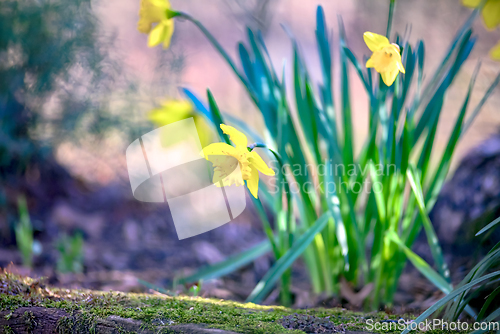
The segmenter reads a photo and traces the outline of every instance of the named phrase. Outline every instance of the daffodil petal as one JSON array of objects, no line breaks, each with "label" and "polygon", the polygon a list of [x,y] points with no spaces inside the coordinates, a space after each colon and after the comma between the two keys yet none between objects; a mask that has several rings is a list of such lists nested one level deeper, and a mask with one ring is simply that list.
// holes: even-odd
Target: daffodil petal
[{"label": "daffodil petal", "polygon": [[221,187],[221,185],[220,181],[222,181],[224,177],[220,171],[214,171],[213,178],[213,185],[214,183],[217,187]]},{"label": "daffodil petal", "polygon": [[275,173],[272,169],[268,167],[264,160],[255,152],[249,152],[248,155],[250,159],[251,165],[255,167],[259,171],[266,175],[272,176],[276,174]]},{"label": "daffodil petal", "polygon": [[241,132],[234,128],[234,127],[223,124],[221,124],[220,127],[225,134],[229,135],[230,139],[236,146],[237,147],[241,149],[242,148],[246,149],[248,142],[247,137]]},{"label": "daffodil petal", "polygon": [[256,167],[252,166],[250,166],[251,170],[251,174],[250,178],[245,182],[247,182],[247,186],[251,193],[255,198],[258,198],[258,193],[259,177],[259,173]]},{"label": "daffodil petal", "polygon": [[375,64],[372,58],[374,56],[372,54],[372,57],[370,57],[366,63],[366,67],[368,68],[372,68],[375,67]]},{"label": "daffodil petal", "polygon": [[142,33],[147,34],[151,31],[151,23],[149,20],[141,18],[142,19],[139,19],[137,27],[137,30]]},{"label": "daffodil petal", "polygon": [[240,179],[233,177],[232,175],[228,176],[224,176],[221,172],[215,171],[214,173],[213,180],[213,184],[220,188],[223,187],[228,187],[232,185],[240,186],[242,184],[239,182],[244,182]]},{"label": "daffodil petal", "polygon": [[397,67],[400,72],[405,73],[405,70],[401,60],[400,58],[399,61],[397,63]]},{"label": "daffodil petal", "polygon": [[382,49],[390,44],[389,40],[384,36],[370,32],[365,32],[363,36],[365,42],[369,49],[374,52]]},{"label": "daffodil petal", "polygon": [[166,10],[170,7],[169,1],[157,0],[141,0],[140,8],[139,13],[139,19],[137,29],[142,33],[149,33],[151,30],[151,26],[153,23],[157,23],[167,18]]},{"label": "daffodil petal", "polygon": [[187,101],[183,100],[169,100],[162,103],[162,108],[170,113],[180,114],[185,115],[189,114],[193,112],[193,107],[191,103]]},{"label": "daffodil petal", "polygon": [[488,0],[483,8],[482,13],[482,14],[485,25],[489,30],[493,29],[497,26],[500,25],[500,1],[498,0]]},{"label": "daffodil petal", "polygon": [[465,6],[472,8],[475,8],[479,6],[481,2],[481,0],[462,0],[462,4]]},{"label": "daffodil petal", "polygon": [[210,144],[212,140],[212,129],[207,123],[203,117],[198,116],[194,116],[194,120],[200,140],[202,147],[206,146]]},{"label": "daffodil petal", "polygon": [[162,109],[153,109],[148,115],[148,119],[154,123],[160,126],[163,126],[180,120],[185,118],[184,115],[180,114],[170,113]]},{"label": "daffodil petal", "polygon": [[149,35],[148,41],[148,45],[149,47],[153,47],[161,43],[163,40],[167,31],[166,26],[161,23],[152,29]]},{"label": "daffodil petal", "polygon": [[[186,101],[181,101],[174,100],[163,103],[161,108],[154,109],[149,113],[148,118],[153,122],[161,126],[169,124],[189,117],[192,113],[193,109],[190,103]],[[208,145],[210,143],[204,143]],[[195,120],[196,123],[196,117]]]},{"label": "daffodil petal", "polygon": [[399,70],[400,69],[396,68],[393,70],[381,73],[382,78],[384,82],[387,86],[391,86],[394,82],[399,72]]},{"label": "daffodil petal", "polygon": [[171,42],[172,36],[174,32],[174,21],[173,19],[169,19],[164,23],[166,27],[166,31],[163,42],[163,48],[165,49],[169,48]]},{"label": "daffodil petal", "polygon": [[500,40],[490,51],[490,56],[493,60],[500,61]]},{"label": "daffodil petal", "polygon": [[225,143],[214,143],[207,146],[202,150],[201,155],[205,157],[207,160],[209,156],[218,155],[234,155],[238,154],[236,148],[232,146]]},{"label": "daffodil petal", "polygon": [[166,8],[171,8],[171,6],[169,0],[147,0],[150,2],[155,6],[162,8],[168,9]]}]

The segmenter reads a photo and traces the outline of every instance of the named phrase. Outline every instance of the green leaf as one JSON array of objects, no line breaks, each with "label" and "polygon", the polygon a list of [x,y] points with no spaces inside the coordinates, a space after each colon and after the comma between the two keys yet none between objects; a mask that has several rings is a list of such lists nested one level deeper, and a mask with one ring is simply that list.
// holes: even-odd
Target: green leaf
[{"label": "green leaf", "polygon": [[230,257],[222,262],[203,268],[188,276],[178,278],[178,284],[191,283],[201,280],[207,280],[221,277],[235,271],[267,253],[272,249],[269,241],[265,240],[247,250]]},{"label": "green leaf", "polygon": [[434,176],[426,196],[426,205],[429,211],[433,207],[448,173],[455,148],[460,138],[463,122],[470,98],[480,66],[479,63],[472,76],[466,96],[459,114],[456,121],[452,132],[448,141],[447,146],[443,154],[438,168],[434,175]]},{"label": "green leaf", "polygon": [[446,281],[443,277],[430,267],[428,263],[424,261],[421,257],[416,254],[404,244],[396,233],[392,232],[388,232],[387,237],[394,242],[403,250],[407,257],[410,261],[426,278],[444,293],[448,294],[452,291],[452,287],[450,283]]},{"label": "green leaf", "polygon": [[178,12],[178,16],[187,20],[193,23],[205,36],[212,45],[218,52],[223,58],[246,88],[252,100],[257,104],[257,98],[252,90],[250,85],[242,75],[231,58],[217,40],[199,21],[195,19],[191,16],[183,12]]},{"label": "green leaf", "polygon": [[[344,256],[344,261],[347,266],[345,269],[349,270],[349,256],[348,237],[346,232],[346,228],[343,221],[341,214],[339,205],[340,203],[339,197],[337,196],[336,189],[337,184],[334,179],[332,173],[329,172],[332,167],[330,160],[327,160],[325,166],[327,171],[325,179],[326,186],[325,190],[325,194],[330,212],[335,222],[336,237],[341,247],[342,253],[343,258]],[[355,256],[355,249],[352,249],[352,256]]]},{"label": "green leaf", "polygon": [[499,73],[484,95],[476,107],[473,111],[471,115],[465,123],[461,135],[463,135],[468,129],[472,124],[475,118],[479,113],[481,110],[483,106],[494,90],[498,85],[500,82],[500,75]]},{"label": "green leaf", "polygon": [[276,282],[278,281],[281,276],[306,249],[311,243],[317,234],[321,232],[326,226],[331,217],[329,213],[325,213],[302,235],[299,237],[293,245],[273,266],[264,276],[251,293],[247,299],[247,302],[260,303],[271,290]]},{"label": "green leaf", "polygon": [[320,57],[322,67],[323,77],[325,81],[324,84],[327,87],[331,89],[332,77],[332,62],[331,51],[330,38],[324,12],[322,6],[318,6],[316,13],[316,20],[317,24],[316,29],[316,38],[318,45],[318,49]]},{"label": "green leaf", "polygon": [[347,61],[347,56],[344,50],[347,44],[346,41],[345,30],[342,19],[339,16],[340,53],[341,75],[341,103],[342,121],[344,136],[343,147],[342,151],[343,155],[343,161],[346,166],[354,162],[354,139],[352,119],[350,95],[349,76],[349,71]]},{"label": "green leaf", "polygon": [[490,223],[478,232],[477,231],[476,236],[478,236],[482,234],[493,227],[499,223],[500,223],[500,217],[494,220],[494,221]]},{"label": "green leaf", "polygon": [[[422,322],[447,303],[453,300],[454,298],[478,284],[488,279],[495,277],[500,276],[500,271],[496,271],[479,278],[454,290],[433,305],[424,312],[414,321],[417,325]],[[410,328],[406,328],[401,334],[407,334],[410,330]]]},{"label": "green leaf", "polygon": [[151,290],[157,291],[163,294],[171,296],[174,296],[175,294],[163,288],[153,284],[147,281],[141,279],[137,279],[138,283],[143,285],[147,288]]},{"label": "green leaf", "polygon": [[248,194],[252,201],[256,210],[260,220],[263,226],[264,231],[271,245],[275,258],[278,259],[281,255],[278,247],[275,241],[272,228],[260,199],[254,197],[250,192],[249,188],[246,187]]},{"label": "green leaf", "polygon": [[307,85],[308,85],[305,75],[306,70],[303,67],[302,61],[296,44],[294,41],[294,61],[293,72],[295,100],[298,114],[303,131],[308,144],[314,151],[314,146],[317,141],[317,132],[315,132],[314,115],[315,111],[314,106],[310,104],[309,94]]},{"label": "green leaf", "polygon": [[[490,293],[488,297],[482,306],[479,314],[478,315],[477,320],[479,321],[483,320],[486,313],[490,305],[496,298],[496,297],[500,292],[500,287],[498,287],[491,293]],[[497,309],[497,311],[500,310],[500,309]]]},{"label": "green leaf", "polygon": [[363,68],[358,61],[350,49],[346,46],[344,46],[342,50],[345,55],[354,67],[355,68],[359,78],[360,78],[364,85],[365,89],[369,96],[369,98],[373,98],[372,87],[365,74],[363,71]]},{"label": "green leaf", "polygon": [[250,85],[254,88],[256,87],[256,83],[255,74],[253,70],[253,66],[248,51],[241,41],[238,45],[238,49],[240,57],[244,72]]},{"label": "green leaf", "polygon": [[206,118],[209,122],[215,125],[212,115],[209,109],[200,99],[196,94],[187,88],[181,87],[180,90],[193,104],[195,108],[195,111]]},{"label": "green leaf", "polygon": [[407,176],[416,199],[419,209],[420,215],[426,234],[428,243],[436,265],[440,274],[449,281],[450,279],[450,273],[443,256],[441,247],[433,226],[428,216],[427,210],[425,206],[424,199],[421,187],[421,183],[413,165],[410,165],[407,171]]},{"label": "green leaf", "polygon": [[[470,32],[470,28],[475,20],[478,16],[480,12],[477,8],[472,13],[467,20],[462,26],[455,36],[448,49],[444,57],[439,66],[430,80],[422,95],[423,96],[432,96],[436,85],[438,84],[443,75],[443,73],[448,66],[453,54],[455,53],[457,48],[464,39],[464,37]],[[423,64],[425,50],[421,42],[422,48],[419,54],[423,56],[418,58],[422,61],[420,66],[419,62],[420,71],[421,74],[424,63]]]},{"label": "green leaf", "polygon": [[208,88],[207,90],[208,102],[209,102],[211,117],[212,115],[213,122],[221,139],[222,140],[228,144],[231,145],[231,143],[229,137],[224,133],[220,127],[221,124],[225,124],[222,118],[222,117],[221,113],[211,92]]},{"label": "green leaf", "polygon": [[425,98],[429,97],[429,101],[422,115],[417,124],[414,135],[415,142],[419,140],[420,136],[424,133],[424,130],[436,126],[437,121],[442,108],[445,93],[453,81],[461,66],[471,52],[475,39],[470,40],[472,32],[470,30],[465,33],[456,53],[456,56],[451,66],[444,72],[443,77],[439,79],[437,77],[435,82],[432,82],[428,85],[438,85],[437,89],[432,93],[427,90],[421,95]]}]

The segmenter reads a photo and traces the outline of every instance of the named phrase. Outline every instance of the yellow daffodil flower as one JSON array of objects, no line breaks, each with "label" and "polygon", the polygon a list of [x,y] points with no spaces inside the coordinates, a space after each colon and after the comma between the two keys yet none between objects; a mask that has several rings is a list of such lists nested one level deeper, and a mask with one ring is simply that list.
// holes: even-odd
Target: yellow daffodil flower
[{"label": "yellow daffodil flower", "polygon": [[490,53],[490,57],[494,60],[500,61],[500,41],[491,49]]},{"label": "yellow daffodil flower", "polygon": [[[247,137],[242,133],[233,127],[221,124],[220,127],[224,133],[228,135],[230,139],[236,146],[232,146],[225,143],[214,143],[209,145],[202,150],[201,155],[214,164],[214,176],[213,180],[215,184],[220,186],[221,181],[223,186],[227,186],[234,184],[238,186],[242,185],[242,180],[245,180],[252,195],[256,198],[258,197],[259,171],[266,175],[273,176],[274,172],[256,152],[251,151],[247,148],[248,142]],[[236,161],[239,165],[241,176],[232,174],[236,167]]]},{"label": "yellow daffodil flower", "polygon": [[[140,33],[149,34],[148,43],[148,47],[153,47],[163,42],[163,47],[168,49],[174,30],[174,21],[172,18],[176,13],[170,10],[171,6],[168,0],[141,0],[141,3],[139,13],[139,19],[137,28]],[[153,28],[152,25],[156,23],[158,24]]]},{"label": "yellow daffodil flower", "polygon": [[366,44],[373,53],[369,60],[367,61],[366,66],[368,68],[373,67],[376,71],[380,73],[384,82],[387,86],[391,86],[400,72],[406,73],[401,60],[400,49],[398,45],[393,43],[391,44],[388,39],[384,36],[369,32],[365,32],[363,36]]},{"label": "yellow daffodil flower", "polygon": [[[485,26],[492,31],[496,26],[500,25],[500,0],[487,0],[481,12]],[[482,0],[462,0],[464,5],[471,8],[475,8],[479,6]]]},{"label": "yellow daffodil flower", "polygon": [[[487,0],[483,8],[481,13],[483,18],[484,23],[487,29],[492,30],[500,24],[500,0]],[[494,48],[490,50],[490,57],[494,60],[500,61],[500,41]],[[476,8],[480,5],[482,0],[462,0],[462,3],[466,6],[472,8]]]},{"label": "yellow daffodil flower", "polygon": [[191,103],[184,100],[168,100],[170,101],[163,102],[160,108],[151,110],[148,116],[149,120],[159,126],[163,126],[171,123],[191,117],[193,117],[198,133],[202,147],[212,143],[212,133],[211,129],[203,117],[196,113]]}]

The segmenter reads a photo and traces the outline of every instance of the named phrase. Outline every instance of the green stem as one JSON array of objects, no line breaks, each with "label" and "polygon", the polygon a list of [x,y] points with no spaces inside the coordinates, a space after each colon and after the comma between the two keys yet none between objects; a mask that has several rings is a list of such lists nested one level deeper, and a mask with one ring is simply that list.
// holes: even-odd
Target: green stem
[{"label": "green stem", "polygon": [[[279,191],[276,198],[278,211],[277,220],[278,233],[280,242],[279,243],[281,254],[285,254],[291,246],[289,243],[290,233],[288,222],[290,213],[291,215],[290,206],[290,189],[285,174],[280,174],[279,177],[281,186],[279,187]],[[291,295],[291,281],[292,277],[291,269],[287,269],[282,275],[281,280],[280,303],[284,306],[290,307],[292,302]],[[264,144],[256,143],[249,147],[256,147],[267,148],[274,156],[277,160],[281,171],[283,170],[284,165],[280,154],[271,149]],[[286,211],[283,210],[283,191],[286,192],[288,206]]]},{"label": "green stem", "polygon": [[[277,218],[278,220],[279,245],[281,254],[285,254],[291,245],[290,241],[292,232],[289,223],[290,217],[293,213],[291,210],[291,198],[289,185],[285,175],[283,173],[281,176],[283,188],[281,187],[277,197],[278,203],[279,213]],[[283,306],[291,306],[291,294],[290,290],[291,282],[291,269],[289,269],[281,276],[281,282],[280,301]],[[255,148],[266,148],[272,153],[278,162],[281,171],[283,168],[284,164],[280,154],[269,148],[266,144],[260,143],[254,143],[248,146],[249,150],[253,150]],[[283,207],[282,198],[283,191],[285,191],[287,202],[287,211],[285,212],[283,217],[281,217],[281,212]]]},{"label": "green stem", "polygon": [[390,36],[392,27],[394,10],[395,6],[395,0],[390,0],[390,2],[388,18],[387,27],[386,36],[390,41]]},{"label": "green stem", "polygon": [[[277,261],[281,256],[280,252],[274,238],[274,236],[269,220],[268,220],[264,209],[262,204],[259,199],[255,198],[251,193],[250,196],[255,207],[257,211],[257,213],[263,225],[264,231],[270,242],[272,247],[273,252],[275,256],[275,257]],[[248,191],[248,186],[247,189]]]},{"label": "green stem", "polygon": [[254,93],[248,89],[248,84],[245,78],[243,77],[230,57],[224,49],[211,33],[197,20],[188,14],[183,12],[178,12],[177,17],[185,19],[193,23],[206,37],[213,46],[220,54],[229,65],[233,71],[244,85],[246,87],[247,91],[252,99],[256,105],[258,100]]},{"label": "green stem", "polygon": [[288,269],[288,270],[284,272],[281,278],[280,302],[283,306],[288,307],[290,307],[292,303],[291,293],[290,289],[291,283],[291,269]]},{"label": "green stem", "polygon": [[374,289],[372,293],[373,297],[372,302],[372,307],[371,305],[372,310],[378,310],[380,306],[381,302],[382,286],[384,284],[383,279],[385,263],[384,252],[385,249],[384,240],[382,240],[382,245],[379,256],[380,261],[375,274],[374,281]]}]

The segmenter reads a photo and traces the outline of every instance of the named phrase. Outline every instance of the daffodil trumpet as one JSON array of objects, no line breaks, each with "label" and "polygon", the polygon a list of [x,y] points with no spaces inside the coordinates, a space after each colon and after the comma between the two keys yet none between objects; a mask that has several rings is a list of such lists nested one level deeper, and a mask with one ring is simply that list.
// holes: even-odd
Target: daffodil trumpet
[{"label": "daffodil trumpet", "polygon": [[[255,198],[258,198],[259,172],[271,176],[275,176],[274,172],[257,153],[252,150],[256,147],[263,147],[263,144],[253,144],[249,146],[247,137],[242,133],[233,127],[221,123],[220,127],[223,132],[229,136],[230,140],[235,146],[230,145],[226,143],[213,143],[202,149],[201,155],[211,162],[214,168],[213,183],[218,186],[243,185],[244,180],[250,192]],[[238,166],[240,173],[233,173]]]}]

